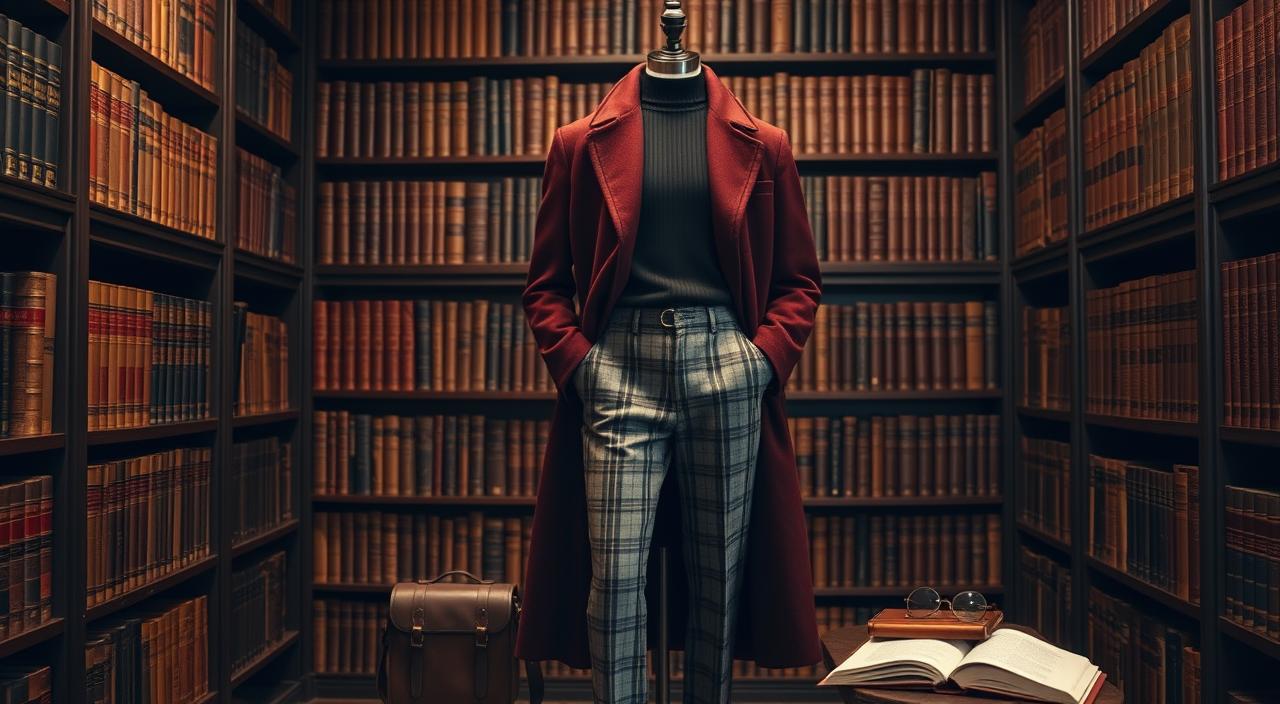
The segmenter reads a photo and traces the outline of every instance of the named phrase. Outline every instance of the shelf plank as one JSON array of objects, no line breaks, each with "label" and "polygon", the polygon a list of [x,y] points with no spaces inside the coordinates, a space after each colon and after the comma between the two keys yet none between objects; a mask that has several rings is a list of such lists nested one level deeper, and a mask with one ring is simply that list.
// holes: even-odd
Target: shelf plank
[{"label": "shelf plank", "polygon": [[1072,412],[1068,410],[1039,408],[1026,406],[1018,406],[1017,410],[1018,414],[1025,417],[1064,423],[1071,423]]},{"label": "shelf plank", "polygon": [[1280,447],[1280,431],[1273,430],[1227,426],[1223,426],[1219,429],[1222,441],[1240,444],[1253,445],[1271,447]]},{"label": "shelf plank", "polygon": [[209,704],[218,700],[218,692],[215,690],[207,693],[195,699],[191,704]]},{"label": "shelf plank", "polygon": [[1042,90],[1040,94],[1026,104],[1017,114],[1014,121],[1015,127],[1028,132],[1035,127],[1044,122],[1047,117],[1057,110],[1065,106],[1065,78],[1059,78]]},{"label": "shelf plank", "polygon": [[[903,585],[902,587],[815,587],[814,592],[816,597],[839,598],[905,598],[912,588]],[[314,591],[329,593],[378,594],[390,593],[393,584],[318,583],[314,584]],[[940,593],[947,595],[966,590],[977,590],[988,597],[1003,594],[1003,585],[955,585],[936,587]]]},{"label": "shelf plank", "polygon": [[293,290],[298,287],[303,277],[304,271],[301,266],[237,248],[234,254],[234,273],[236,277],[284,290]]},{"label": "shelf plank", "polygon": [[1079,248],[1084,252],[1086,260],[1093,261],[1148,248],[1179,238],[1192,238],[1195,233],[1195,200],[1193,194],[1188,194],[1156,207],[1109,224],[1089,230],[1079,239]]},{"label": "shelf plank", "polygon": [[56,617],[46,623],[13,636],[0,640],[0,660],[6,659],[61,636],[65,630],[66,623],[64,618]]},{"label": "shelf plank", "polygon": [[65,446],[65,433],[53,433],[44,435],[24,436],[0,439],[0,456],[8,456],[41,452],[59,449]]},{"label": "shelf plank", "polygon": [[[413,506],[479,507],[533,507],[536,503],[536,497],[528,496],[399,496],[316,494],[312,496],[312,503],[322,505]],[[806,508],[860,508],[869,509],[998,507],[1002,505],[1002,498],[998,496],[918,497],[806,497],[801,500]]]},{"label": "shelf plank", "polygon": [[147,584],[103,602],[87,608],[85,612],[85,619],[90,622],[95,621],[133,606],[213,570],[217,563],[216,553]]},{"label": "shelf plank", "polygon": [[204,420],[117,429],[93,430],[88,432],[88,446],[98,446],[147,441],[214,432],[217,428],[217,419]]},{"label": "shelf plank", "polygon": [[298,680],[283,680],[275,684],[249,687],[250,691],[246,692],[246,688],[238,688],[238,695],[248,697],[248,701],[262,702],[260,704],[282,704],[289,702],[296,701],[301,684]]},{"label": "shelf plank", "polygon": [[1131,20],[1111,37],[1081,59],[1081,71],[1098,78],[1122,67],[1125,61],[1137,57],[1141,50],[1155,40],[1173,19],[1188,12],[1187,0],[1156,0],[1152,5]]},{"label": "shelf plank", "polygon": [[280,525],[233,545],[231,551],[233,558],[237,558],[261,547],[278,541],[290,535],[296,531],[299,525],[299,519],[293,518]]},{"label": "shelf plank", "polygon": [[[244,20],[255,31],[263,35],[269,45],[278,52],[283,53],[297,52],[301,45],[297,35],[293,30],[276,17],[259,0],[239,0],[237,7],[237,17]],[[295,6],[295,13],[300,8]]]},{"label": "shelf plank", "polygon": [[1022,282],[1028,282],[1056,275],[1066,275],[1069,266],[1067,240],[1053,243],[1033,252],[1017,257],[1010,266],[1015,278]]},{"label": "shelf plank", "polygon": [[231,675],[230,684],[232,688],[238,687],[291,647],[297,642],[299,634],[298,630],[287,630],[280,640],[268,646],[260,653],[236,669]]},{"label": "shelf plank", "polygon": [[1087,556],[1086,560],[1089,567],[1093,572],[1100,574],[1112,581],[1157,603],[1192,620],[1198,621],[1200,616],[1200,605],[1192,603],[1174,594],[1110,566],[1092,556]]},{"label": "shelf plank", "polygon": [[1220,182],[1210,187],[1210,200],[1214,205],[1220,220],[1225,222],[1280,210],[1280,162],[1275,162]]},{"label": "shelf plank", "polygon": [[138,81],[149,96],[160,103],[169,112],[188,121],[199,122],[211,118],[222,103],[218,94],[156,58],[96,18],[92,22],[93,44],[93,60],[125,78]]},{"label": "shelf plank", "polygon": [[288,410],[246,415],[235,416],[232,422],[233,428],[245,428],[284,423],[296,420],[300,417],[300,411],[294,409]]},{"label": "shelf plank", "polygon": [[286,167],[298,159],[300,155],[298,147],[290,140],[278,134],[242,110],[236,108],[236,145],[245,147],[247,151],[266,159],[276,165]]},{"label": "shelf plank", "polygon": [[130,253],[138,257],[212,271],[216,269],[220,261],[223,246],[221,242],[200,237],[97,204],[91,204],[90,215],[90,238],[92,242]]},{"label": "shelf plank", "polygon": [[[457,75],[581,74],[612,75],[616,78],[645,60],[644,54],[599,56],[512,56],[457,59],[321,59],[316,66],[323,77],[354,76],[360,74]],[[764,52],[726,53],[711,52],[702,54],[702,61],[717,71],[771,73],[778,71],[821,71],[864,72],[875,70],[903,70],[926,67],[993,67],[996,60],[995,52],[909,53]]]},{"label": "shelf plank", "polygon": [[75,198],[64,191],[46,188],[29,182],[5,176],[0,176],[0,219],[9,224],[29,228],[35,228],[59,234],[65,231],[68,220],[75,209]]},{"label": "shelf plank", "polygon": [[1233,640],[1250,648],[1273,660],[1280,660],[1280,642],[1271,639],[1224,616],[1220,616],[1218,622],[1221,632]]},{"label": "shelf plank", "polygon": [[1028,525],[1019,520],[1017,523],[1017,528],[1019,532],[1034,539],[1037,542],[1053,549],[1065,557],[1069,559],[1071,555],[1071,549],[1069,543],[1036,528]]},{"label": "shelf plank", "polygon": [[1085,422],[1090,425],[1149,434],[1195,438],[1199,437],[1199,423],[1192,421],[1180,421],[1125,417],[1088,413],[1085,417]]},{"label": "shelf plank", "polygon": [[[379,391],[315,390],[312,397],[319,400],[436,401],[537,402],[552,402],[556,397],[554,393],[535,391]],[[786,396],[789,401],[818,402],[889,401],[938,401],[997,400],[1003,397],[999,390],[940,390],[910,391],[887,390],[883,391],[793,391]]]}]

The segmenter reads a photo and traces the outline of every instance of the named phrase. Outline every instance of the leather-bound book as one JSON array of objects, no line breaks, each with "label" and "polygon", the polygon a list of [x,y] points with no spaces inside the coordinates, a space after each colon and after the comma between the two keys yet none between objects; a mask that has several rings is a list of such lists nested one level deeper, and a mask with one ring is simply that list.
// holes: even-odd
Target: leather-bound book
[{"label": "leather-bound book", "polygon": [[951,329],[947,314],[947,303],[935,301],[929,303],[929,318],[930,340],[929,344],[930,360],[930,378],[933,390],[942,390],[951,388],[952,379],[947,361],[949,345],[956,343],[951,337]]},{"label": "leather-bound book", "polygon": [[918,442],[917,417],[905,415],[899,418],[899,435],[900,433],[898,464],[899,468],[899,488],[898,495],[911,497],[919,495],[919,480],[917,472]]},{"label": "leather-bound book", "polygon": [[801,495],[807,497],[813,495],[814,477],[814,455],[813,438],[814,418],[810,417],[795,418],[795,441],[797,465]]},{"label": "leather-bound book", "polygon": [[828,518],[824,515],[817,515],[810,518],[810,525],[813,584],[818,587],[825,587],[829,586],[827,545],[828,547]]},{"label": "leather-bound book", "polygon": [[1003,621],[1003,613],[998,610],[988,610],[979,621],[963,621],[957,618],[948,610],[944,608],[927,617],[909,616],[906,609],[882,609],[866,623],[870,636],[884,638],[925,638],[955,640],[985,640]]},{"label": "leather-bound book", "polygon": [[947,309],[946,318],[947,322],[948,338],[949,385],[951,389],[958,390],[966,388],[967,371],[966,356],[967,352],[966,327],[966,303],[953,302],[945,304]]},{"label": "leather-bound book", "polygon": [[869,483],[869,492],[863,496],[877,498],[885,496],[885,419],[880,416],[871,417],[869,432],[869,458],[870,462]]},{"label": "leather-bound book", "polygon": [[922,416],[917,419],[917,427],[918,433],[916,466],[918,482],[918,496],[932,496],[941,494],[937,489],[934,473],[935,443],[934,418],[930,416]]},{"label": "leather-bound book", "polygon": [[866,15],[865,0],[857,0],[852,2],[849,11],[849,40],[848,51],[856,54],[872,52],[866,44]]},{"label": "leather-bound book", "polygon": [[901,478],[899,472],[901,467],[898,463],[900,459],[899,448],[901,438],[899,429],[900,418],[896,416],[888,416],[883,419],[883,455],[882,462],[884,469],[883,496],[899,496]]},{"label": "leather-bound book", "polygon": [[777,53],[793,51],[792,38],[792,15],[791,4],[794,0],[770,0],[771,16],[768,26],[770,43],[769,47],[771,51]]},{"label": "leather-bound book", "polygon": [[930,367],[932,340],[931,321],[928,302],[910,302],[911,340],[911,349],[905,353],[912,361],[911,369],[912,389],[925,390],[932,388],[932,377]]},{"label": "leather-bound book", "polygon": [[854,376],[853,385],[854,390],[863,391],[870,389],[870,362],[871,332],[870,309],[872,304],[860,301],[854,304],[854,313],[853,372]]},{"label": "leather-bound book", "polygon": [[874,515],[869,518],[869,529],[867,533],[866,550],[868,557],[868,578],[865,582],[865,586],[879,587],[884,586],[897,586],[892,583],[886,583],[887,560],[883,558],[885,553],[886,533],[885,523],[893,517]]},{"label": "leather-bound book", "polygon": [[915,326],[913,318],[913,307],[911,302],[905,301],[899,301],[894,304],[894,317],[896,325],[896,350],[894,354],[896,358],[895,368],[896,376],[892,387],[901,390],[909,390],[917,388],[917,381],[913,374],[915,367],[913,356],[918,350],[914,334]]},{"label": "leather-bound book", "polygon": [[864,26],[866,49],[867,53],[884,53],[883,26],[882,18],[884,14],[883,4],[895,0],[864,0],[865,15]]},{"label": "leather-bound book", "polygon": [[868,309],[869,333],[867,337],[869,349],[868,356],[868,382],[867,389],[875,391],[885,388],[884,370],[885,344],[885,330],[884,321],[885,305],[878,303],[868,303]]},{"label": "leather-bound book", "polygon": [[883,177],[871,177],[866,179],[867,187],[867,206],[866,259],[873,261],[879,261],[887,258],[888,250],[887,234],[888,198],[887,178]]},{"label": "leather-bound book", "polygon": [[821,497],[830,495],[831,473],[831,452],[830,435],[831,419],[825,416],[813,417],[813,476],[814,480],[813,495]]}]

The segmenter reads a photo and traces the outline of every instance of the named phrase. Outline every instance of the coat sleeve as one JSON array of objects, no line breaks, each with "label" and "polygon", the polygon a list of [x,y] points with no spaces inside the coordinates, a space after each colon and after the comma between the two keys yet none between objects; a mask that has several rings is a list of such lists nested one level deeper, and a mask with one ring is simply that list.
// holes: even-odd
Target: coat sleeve
[{"label": "coat sleeve", "polygon": [[798,172],[788,136],[783,132],[778,149],[774,176],[775,226],[777,238],[773,248],[772,276],[766,307],[761,324],[756,330],[753,341],[764,353],[774,367],[776,386],[783,387],[800,358],[804,345],[812,329],[821,294],[819,265]]},{"label": "coat sleeve", "polygon": [[571,244],[569,234],[569,207],[571,186],[568,159],[559,128],[557,128],[545,163],[540,204],[536,218],[534,238],[526,286],[522,299],[528,322],[543,358],[558,389],[564,391],[577,365],[590,349],[591,343],[582,332],[574,301],[576,286],[573,276]]}]

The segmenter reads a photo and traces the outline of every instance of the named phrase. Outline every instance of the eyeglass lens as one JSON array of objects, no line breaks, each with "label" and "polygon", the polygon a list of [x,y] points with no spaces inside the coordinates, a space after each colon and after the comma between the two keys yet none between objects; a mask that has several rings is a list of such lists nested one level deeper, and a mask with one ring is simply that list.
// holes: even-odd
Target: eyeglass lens
[{"label": "eyeglass lens", "polygon": [[937,611],[941,604],[941,595],[935,590],[928,587],[921,587],[913,590],[907,598],[907,610],[909,615],[916,616],[927,616]]},{"label": "eyeglass lens", "polygon": [[964,591],[955,595],[951,603],[952,609],[958,619],[965,621],[975,621],[980,620],[987,608],[987,601],[981,593],[974,591]]}]

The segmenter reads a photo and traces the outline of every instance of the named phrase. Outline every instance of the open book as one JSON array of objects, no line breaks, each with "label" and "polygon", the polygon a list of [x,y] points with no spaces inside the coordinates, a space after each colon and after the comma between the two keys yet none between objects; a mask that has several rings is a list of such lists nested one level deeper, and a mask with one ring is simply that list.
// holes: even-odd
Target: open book
[{"label": "open book", "polygon": [[1053,646],[1025,633],[1007,628],[995,631],[986,641],[976,643],[954,640],[872,638],[824,678],[818,685],[845,685],[899,687],[938,687],[950,682],[961,688],[1057,704],[1088,704],[1095,699],[1105,677],[1088,659]]}]

